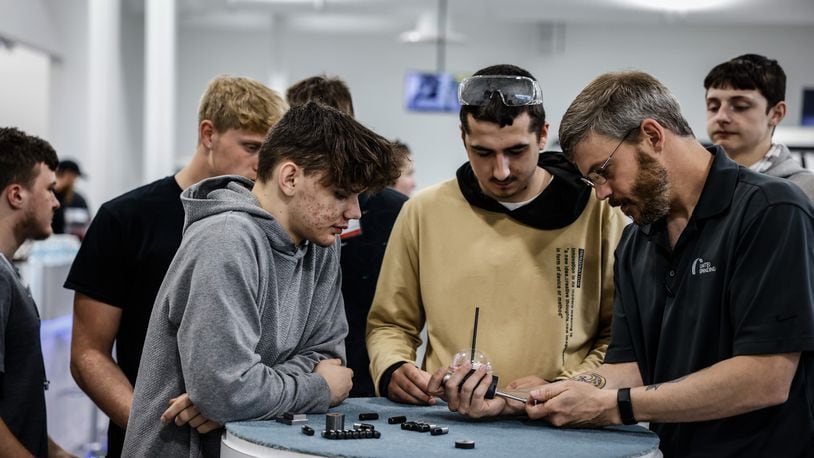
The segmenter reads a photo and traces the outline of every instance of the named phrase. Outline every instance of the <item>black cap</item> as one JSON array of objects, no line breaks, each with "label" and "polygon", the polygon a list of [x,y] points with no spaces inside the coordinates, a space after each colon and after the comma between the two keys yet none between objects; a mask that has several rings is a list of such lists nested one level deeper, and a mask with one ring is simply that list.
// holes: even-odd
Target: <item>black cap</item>
[{"label": "black cap", "polygon": [[65,171],[69,171],[74,172],[78,176],[83,176],[83,175],[77,162],[70,160],[63,160],[58,163],[57,170],[58,172]]}]

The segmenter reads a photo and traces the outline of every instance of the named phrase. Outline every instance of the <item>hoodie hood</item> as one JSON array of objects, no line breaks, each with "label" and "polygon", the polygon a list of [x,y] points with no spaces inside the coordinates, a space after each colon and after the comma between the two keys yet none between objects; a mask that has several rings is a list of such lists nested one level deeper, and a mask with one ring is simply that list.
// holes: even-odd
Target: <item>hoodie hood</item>
[{"label": "hoodie hood", "polygon": [[496,200],[482,192],[469,162],[464,163],[456,173],[460,190],[470,204],[484,210],[506,214],[517,221],[538,229],[549,230],[558,229],[568,226],[579,218],[591,195],[591,189],[580,180],[580,174],[572,163],[568,161],[561,152],[553,151],[540,153],[537,165],[552,174],[554,178],[542,193],[531,202],[515,210],[509,210]]},{"label": "hoodie hood", "polygon": [[234,175],[229,175],[209,178],[197,183],[186,190],[181,194],[181,200],[185,212],[184,233],[194,223],[205,218],[229,212],[239,212],[249,215],[264,231],[273,249],[292,255],[304,255],[308,242],[295,246],[287,231],[279,224],[269,212],[262,208],[259,201],[251,192],[254,185],[253,181],[245,177]]},{"label": "hoodie hood", "polygon": [[772,176],[789,179],[799,174],[809,174],[812,172],[802,167],[792,156],[787,146],[785,145],[780,145],[780,152],[778,156],[772,160],[772,166],[765,171],[766,174]]}]

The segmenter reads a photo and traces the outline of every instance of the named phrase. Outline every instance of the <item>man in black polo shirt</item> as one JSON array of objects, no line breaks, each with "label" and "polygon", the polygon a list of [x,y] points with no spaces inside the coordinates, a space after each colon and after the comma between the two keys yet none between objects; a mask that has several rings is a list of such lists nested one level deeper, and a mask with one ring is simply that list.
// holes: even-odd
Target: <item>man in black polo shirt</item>
[{"label": "man in black polo shirt", "polygon": [[526,409],[530,418],[543,418],[556,425],[596,426],[647,421],[659,435],[664,456],[810,456],[814,447],[814,237],[814,208],[801,190],[789,182],[752,172],[729,159],[720,147],[703,148],[694,137],[673,95],[652,76],[637,71],[601,75],[582,91],[567,110],[560,127],[560,143],[600,198],[620,207],[637,224],[627,227],[616,253],[615,276],[616,293],[611,340],[604,364],[595,372],[578,375],[574,380],[547,385],[533,391]]}]

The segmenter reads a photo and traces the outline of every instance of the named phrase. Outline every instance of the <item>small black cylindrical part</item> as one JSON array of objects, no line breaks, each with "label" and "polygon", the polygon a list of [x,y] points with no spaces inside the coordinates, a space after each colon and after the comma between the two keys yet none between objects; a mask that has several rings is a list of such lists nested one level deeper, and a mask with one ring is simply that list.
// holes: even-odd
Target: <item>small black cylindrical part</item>
[{"label": "small black cylindrical part", "polygon": [[326,430],[335,430],[339,431],[344,430],[344,421],[345,417],[344,414],[332,412],[326,414]]},{"label": "small black cylindrical part", "polygon": [[458,440],[454,443],[456,448],[465,449],[474,449],[475,447],[475,441],[471,440]]},{"label": "small black cylindrical part", "polygon": [[379,431],[375,430],[371,433],[373,433],[373,438],[378,439],[381,437],[381,433]]},{"label": "small black cylindrical part", "polygon": [[406,422],[406,416],[393,416],[388,418],[388,424],[397,424]]},{"label": "small black cylindrical part", "polygon": [[313,436],[315,433],[314,429],[308,425],[303,425],[301,429],[302,429],[303,434],[305,434],[309,436]]},{"label": "small black cylindrical part", "polygon": [[358,419],[361,421],[371,420],[375,420],[379,419],[379,414],[375,412],[368,412],[366,413],[360,413]]},{"label": "small black cylindrical part", "polygon": [[492,380],[488,389],[485,395],[485,399],[492,399],[494,398],[497,387],[498,381],[498,376],[494,375],[493,374],[492,379]]}]

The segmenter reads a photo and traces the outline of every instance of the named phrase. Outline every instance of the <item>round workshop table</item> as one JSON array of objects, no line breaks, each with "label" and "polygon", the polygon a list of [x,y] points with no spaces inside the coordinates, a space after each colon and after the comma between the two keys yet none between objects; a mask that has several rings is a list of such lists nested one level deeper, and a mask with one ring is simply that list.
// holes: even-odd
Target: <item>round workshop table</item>
[{"label": "round workshop table", "polygon": [[[345,413],[345,429],[353,429],[353,423],[370,423],[381,433],[381,438],[332,440],[320,437],[325,425],[325,414],[309,414],[307,424],[315,430],[315,435],[309,437],[301,432],[301,424],[288,425],[274,421],[250,421],[230,423],[226,425],[221,447],[221,458],[232,458],[284,456],[399,457],[429,457],[454,455],[464,457],[486,456],[493,457],[513,456],[584,457],[588,458],[661,456],[658,437],[651,431],[638,425],[609,427],[598,429],[577,429],[555,428],[543,422],[512,418],[481,420],[470,420],[448,410],[443,401],[435,406],[414,406],[394,403],[384,398],[350,398],[329,411]],[[403,430],[400,424],[387,424],[387,418],[403,414],[408,420],[449,427],[449,434],[436,436],[425,433]],[[455,449],[455,441],[464,439],[475,441],[475,449]],[[377,412],[380,419],[360,421],[357,416],[364,412]]]}]

